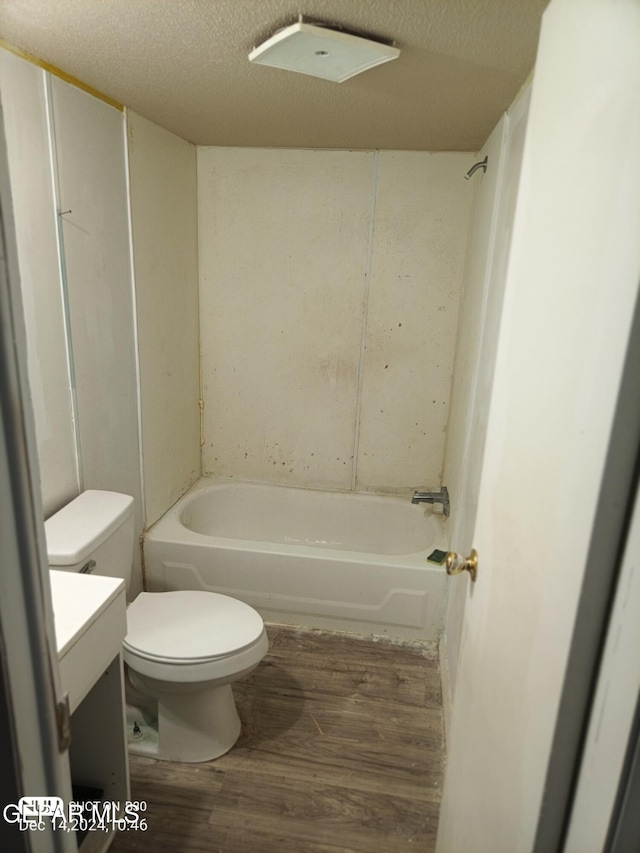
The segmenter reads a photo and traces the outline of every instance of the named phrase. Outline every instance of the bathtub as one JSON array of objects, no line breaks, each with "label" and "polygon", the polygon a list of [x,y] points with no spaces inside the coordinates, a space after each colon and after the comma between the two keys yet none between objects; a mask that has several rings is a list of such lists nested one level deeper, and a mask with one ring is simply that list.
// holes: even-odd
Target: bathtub
[{"label": "bathtub", "polygon": [[255,607],[266,621],[402,638],[436,641],[442,628],[447,578],[444,568],[426,561],[433,548],[447,550],[443,518],[430,507],[412,505],[408,498],[320,491],[206,478],[199,481],[144,537],[145,587],[150,591],[189,589],[208,590],[234,596]]}]

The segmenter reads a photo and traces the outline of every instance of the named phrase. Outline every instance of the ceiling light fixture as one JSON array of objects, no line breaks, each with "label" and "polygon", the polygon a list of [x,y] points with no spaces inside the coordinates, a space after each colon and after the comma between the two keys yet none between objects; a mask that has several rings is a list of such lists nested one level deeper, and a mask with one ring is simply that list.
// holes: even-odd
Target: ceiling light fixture
[{"label": "ceiling light fixture", "polygon": [[399,49],[377,41],[343,32],[324,25],[310,24],[300,21],[279,31],[252,51],[248,58],[252,62],[292,71],[337,82],[342,82],[368,69],[397,58],[400,53]]}]

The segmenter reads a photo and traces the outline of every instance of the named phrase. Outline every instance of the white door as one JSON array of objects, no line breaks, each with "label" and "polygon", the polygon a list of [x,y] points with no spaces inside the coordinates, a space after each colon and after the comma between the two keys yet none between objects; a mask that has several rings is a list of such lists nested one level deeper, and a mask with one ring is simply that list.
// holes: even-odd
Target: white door
[{"label": "white door", "polygon": [[640,5],[632,0],[613,2],[552,0],[544,18],[534,78],[506,282],[473,545],[479,553],[479,575],[466,604],[438,841],[438,853],[529,853],[533,845],[573,626],[640,275],[640,50]]}]

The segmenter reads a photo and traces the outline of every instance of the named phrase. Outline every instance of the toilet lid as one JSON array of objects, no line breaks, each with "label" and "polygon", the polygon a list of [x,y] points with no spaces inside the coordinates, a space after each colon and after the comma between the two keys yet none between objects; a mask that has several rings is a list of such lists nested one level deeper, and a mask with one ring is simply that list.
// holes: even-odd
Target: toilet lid
[{"label": "toilet lid", "polygon": [[210,660],[236,653],[257,641],[263,632],[264,624],[259,614],[247,604],[227,596],[205,591],[175,591],[159,593],[140,593],[127,610],[127,633],[124,643],[125,647],[145,657],[177,661]]}]

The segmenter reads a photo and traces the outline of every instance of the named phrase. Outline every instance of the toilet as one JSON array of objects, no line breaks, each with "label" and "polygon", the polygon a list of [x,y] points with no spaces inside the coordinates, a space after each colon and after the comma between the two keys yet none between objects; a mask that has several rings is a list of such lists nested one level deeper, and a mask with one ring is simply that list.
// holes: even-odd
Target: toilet
[{"label": "toilet", "polygon": [[[217,758],[230,750],[239,736],[241,725],[230,684],[251,672],[268,652],[268,641],[262,618],[254,609],[239,600],[212,592],[188,590],[140,594],[127,608],[127,633],[123,646],[123,656],[128,668],[130,682],[156,711],[158,734],[142,743],[130,742],[129,751],[168,761],[201,762]],[[45,522],[49,566],[54,569],[119,577],[129,586],[135,533],[133,498],[109,491],[87,490]]]}]

